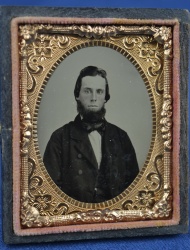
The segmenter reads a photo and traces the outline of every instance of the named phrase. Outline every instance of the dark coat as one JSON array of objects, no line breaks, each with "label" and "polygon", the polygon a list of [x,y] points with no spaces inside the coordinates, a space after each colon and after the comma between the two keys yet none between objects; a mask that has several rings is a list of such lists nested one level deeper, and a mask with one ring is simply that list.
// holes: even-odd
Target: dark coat
[{"label": "dark coat", "polygon": [[102,161],[99,170],[95,156],[90,142],[88,137],[88,133],[81,127],[80,122],[81,124],[80,116],[77,116],[74,122],[70,122],[57,130],[53,133],[47,145],[44,155],[44,163],[49,174],[57,186],[59,186],[66,194],[75,199],[84,202],[101,202],[112,198],[118,195],[126,189],[130,185],[137,175],[139,171],[134,149],[127,133],[116,126],[105,121],[105,130],[102,136]]}]

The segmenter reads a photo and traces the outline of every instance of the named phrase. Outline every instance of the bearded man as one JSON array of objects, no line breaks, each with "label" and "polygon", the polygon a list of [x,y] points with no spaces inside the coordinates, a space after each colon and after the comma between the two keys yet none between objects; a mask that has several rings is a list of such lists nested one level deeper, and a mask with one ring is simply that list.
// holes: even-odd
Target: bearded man
[{"label": "bearded man", "polygon": [[82,202],[93,203],[103,202],[115,197],[124,191],[133,181],[139,172],[135,151],[131,142],[126,132],[105,120],[105,103],[110,99],[109,88],[105,70],[92,66],[88,66],[81,71],[77,80],[74,91],[74,95],[77,103],[78,114],[75,119],[57,130],[53,133],[47,145],[44,155],[44,163],[47,170],[52,179],[59,188],[65,193],[72,198]]}]

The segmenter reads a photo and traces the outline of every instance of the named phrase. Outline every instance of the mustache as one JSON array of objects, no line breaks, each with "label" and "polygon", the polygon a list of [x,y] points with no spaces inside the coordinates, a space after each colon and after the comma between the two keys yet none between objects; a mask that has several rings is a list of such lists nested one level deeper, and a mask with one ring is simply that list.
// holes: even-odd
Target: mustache
[{"label": "mustache", "polygon": [[77,110],[79,114],[83,117],[83,121],[90,123],[95,123],[100,122],[104,119],[106,112],[105,106],[104,106],[99,110],[98,111],[90,110],[85,109],[85,108],[80,101],[77,101]]}]

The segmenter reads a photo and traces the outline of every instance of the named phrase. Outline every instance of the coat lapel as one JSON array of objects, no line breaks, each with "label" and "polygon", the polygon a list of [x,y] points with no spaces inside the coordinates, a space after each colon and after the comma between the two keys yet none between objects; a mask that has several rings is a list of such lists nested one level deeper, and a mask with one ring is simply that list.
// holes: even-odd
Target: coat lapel
[{"label": "coat lapel", "polygon": [[110,128],[110,124],[107,122],[106,121],[106,126],[104,138],[106,150],[109,158],[112,154],[113,155],[117,154],[116,149],[115,147],[118,139],[116,134],[114,132],[113,128]]},{"label": "coat lapel", "polygon": [[106,165],[106,170],[107,176],[111,184],[112,180],[110,179],[114,174],[116,172],[117,172],[118,167],[116,163],[118,156],[117,148],[118,142],[117,133],[116,135],[115,130],[112,125],[111,127],[110,124],[106,122],[106,127],[104,136],[103,141],[103,145],[102,143],[103,148],[102,148],[105,159]]},{"label": "coat lapel", "polygon": [[98,164],[93,150],[88,136],[88,133],[82,129],[81,128],[77,123],[76,120],[77,122],[78,117],[77,117],[72,127],[71,126],[70,135],[71,140],[73,143],[73,147],[84,157],[95,167],[98,168]]}]

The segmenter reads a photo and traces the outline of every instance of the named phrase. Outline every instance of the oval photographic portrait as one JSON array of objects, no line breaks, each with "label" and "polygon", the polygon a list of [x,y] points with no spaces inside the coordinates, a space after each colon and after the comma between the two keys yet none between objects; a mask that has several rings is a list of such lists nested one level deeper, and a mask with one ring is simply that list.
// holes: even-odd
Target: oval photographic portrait
[{"label": "oval photographic portrait", "polygon": [[68,196],[80,202],[93,203],[103,202],[112,199],[120,194],[129,187],[138,175],[147,160],[152,137],[152,114],[150,98],[145,84],[140,74],[133,64],[124,56],[120,53],[110,48],[98,46],[93,47],[87,47],[76,51],[64,59],[56,68],[47,83],[42,97],[38,114],[38,140],[40,152],[46,169],[48,173],[56,185]]}]

